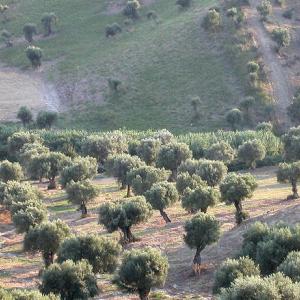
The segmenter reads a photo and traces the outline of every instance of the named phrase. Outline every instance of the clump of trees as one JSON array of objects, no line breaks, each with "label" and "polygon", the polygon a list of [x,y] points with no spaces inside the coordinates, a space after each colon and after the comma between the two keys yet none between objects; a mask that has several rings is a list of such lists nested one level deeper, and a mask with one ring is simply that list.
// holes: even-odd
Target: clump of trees
[{"label": "clump of trees", "polygon": [[214,216],[208,215],[210,214],[199,213],[190,220],[186,222],[184,227],[185,231],[184,240],[187,245],[192,249],[196,249],[196,253],[193,260],[193,269],[196,274],[200,273],[201,261],[201,253],[205,247],[218,241],[220,234],[220,225]]},{"label": "clump of trees", "polygon": [[148,165],[155,165],[155,163],[157,159],[159,151],[160,151],[161,143],[158,139],[152,138],[148,138],[146,139],[142,139],[138,145],[137,144],[136,151],[137,155]]},{"label": "clump of trees", "polygon": [[148,204],[143,196],[139,196],[135,197],[132,197],[125,200],[113,202],[109,202],[102,205],[99,210],[99,224],[104,225],[108,232],[112,232],[117,231],[119,228],[123,234],[123,242],[126,243],[134,242],[136,239],[132,233],[132,226],[140,223],[145,222],[150,218],[152,214],[152,210],[150,204]]},{"label": "clump of trees", "polygon": [[241,111],[237,108],[234,108],[227,113],[225,117],[232,130],[235,131],[241,126],[243,119],[243,115]]},{"label": "clump of trees", "polygon": [[140,300],[148,300],[151,289],[155,287],[160,287],[164,285],[168,272],[169,267],[167,258],[154,248],[147,247],[143,249],[135,249],[125,253],[122,263],[118,272],[118,283],[130,291],[135,291],[139,294]]},{"label": "clump of trees", "polygon": [[23,28],[23,31],[25,39],[30,43],[34,42],[33,41],[33,35],[37,34],[37,31],[36,24],[30,23],[26,24],[25,24]]},{"label": "clump of trees", "polygon": [[[105,27],[105,34],[107,38],[112,36],[116,36],[115,35],[122,32],[122,30],[121,26],[117,23],[112,23],[114,24],[108,25]],[[115,88],[114,86],[113,90],[117,90],[116,86]]]},{"label": "clump of trees", "polygon": [[165,211],[165,209],[173,205],[179,198],[179,196],[175,186],[173,183],[165,182],[160,182],[153,184],[150,190],[148,190],[145,194],[147,200],[151,205],[153,209],[158,210],[166,223],[172,222],[171,221],[171,219],[170,219]]},{"label": "clump of trees", "polygon": [[242,205],[242,201],[247,198],[251,198],[255,189],[256,189],[257,185],[255,178],[249,174],[243,174],[239,175],[235,173],[229,173],[226,177],[222,183],[220,184],[221,200],[228,204],[234,204],[236,211],[236,223],[239,224],[243,222],[247,218],[247,214],[243,210]]},{"label": "clump of trees", "polygon": [[43,53],[41,49],[41,48],[34,46],[28,46],[26,49],[26,55],[29,60],[31,63],[33,68],[37,68],[41,66],[41,61]]},{"label": "clump of trees", "polygon": [[48,36],[52,34],[53,32],[52,28],[53,24],[55,24],[57,20],[57,17],[55,13],[53,12],[49,12],[51,13],[44,13],[42,17],[41,22],[43,26],[45,34],[45,36]]},{"label": "clump of trees", "polygon": [[56,112],[50,111],[40,111],[37,116],[36,121],[37,126],[41,129],[51,129],[52,127],[56,122],[58,118],[58,114]]}]

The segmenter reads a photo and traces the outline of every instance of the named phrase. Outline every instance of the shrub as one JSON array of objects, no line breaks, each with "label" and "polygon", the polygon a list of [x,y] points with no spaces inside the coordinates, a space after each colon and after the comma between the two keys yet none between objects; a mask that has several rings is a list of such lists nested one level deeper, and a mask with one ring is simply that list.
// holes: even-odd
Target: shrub
[{"label": "shrub", "polygon": [[226,114],[226,120],[229,124],[230,125],[232,130],[237,130],[237,128],[241,125],[243,118],[242,112],[237,108],[235,108],[231,110]]},{"label": "shrub", "polygon": [[300,162],[296,162],[289,164],[285,163],[281,163],[279,166],[277,173],[277,181],[283,183],[287,183],[291,184],[293,193],[292,196],[289,196],[288,199],[295,199],[299,198],[297,186],[297,183],[300,179]]},{"label": "shrub", "polygon": [[40,111],[37,116],[36,122],[39,128],[44,129],[49,129],[54,125],[57,120],[58,116],[56,112],[46,111]]},{"label": "shrub", "polygon": [[129,0],[131,1],[127,1],[127,3],[123,11],[123,14],[127,17],[131,19],[135,20],[139,18],[138,10],[140,7],[141,6],[138,0]]},{"label": "shrub", "polygon": [[256,73],[258,72],[260,68],[258,63],[254,61],[250,61],[249,63],[248,61],[247,67],[248,73]]},{"label": "shrub", "polygon": [[238,149],[238,159],[246,164],[246,166],[252,169],[256,168],[256,161],[258,160],[262,160],[265,156],[266,152],[265,148],[262,144],[262,143],[257,140],[252,140],[254,141],[248,141],[241,145]]},{"label": "shrub", "polygon": [[62,242],[58,250],[57,257],[57,261],[61,263],[67,260],[71,260],[77,262],[83,259],[87,260],[93,268],[93,273],[110,273],[114,272],[118,264],[119,256],[121,252],[121,246],[115,241],[111,239],[95,235],[88,235],[84,236],[74,237],[69,238]]},{"label": "shrub", "polygon": [[62,241],[66,238],[70,236],[70,228],[66,224],[59,220],[56,221],[43,223],[35,227],[30,229],[26,234],[24,238],[24,251],[37,251],[41,252],[45,263],[45,266],[48,267],[54,262],[54,256],[58,249]]},{"label": "shrub", "polygon": [[182,8],[186,8],[190,6],[192,1],[193,0],[176,0],[176,5],[180,6]]},{"label": "shrub", "polygon": [[11,39],[12,35],[13,34],[8,31],[4,29],[3,29],[0,34],[6,45],[6,47],[12,47],[13,45],[13,43]]},{"label": "shrub", "polygon": [[251,121],[251,114],[253,107],[254,109],[255,103],[255,98],[251,96],[248,96],[243,99],[240,104],[240,108],[241,108],[244,114],[245,119],[249,122]]},{"label": "shrub", "polygon": [[193,266],[194,272],[199,273],[201,264],[201,253],[205,247],[213,243],[217,242],[220,236],[220,225],[215,217],[204,213],[200,213],[189,220],[185,223],[184,229],[185,231],[184,240],[188,247],[192,249],[196,249],[196,253],[193,262]]},{"label": "shrub", "polygon": [[277,270],[292,279],[293,281],[298,282],[300,281],[300,252],[298,251],[293,251],[291,252],[290,252],[282,263],[278,266]]},{"label": "shrub", "polygon": [[87,203],[88,203],[95,199],[99,194],[99,189],[93,184],[88,180],[84,180],[86,181],[73,182],[73,181],[67,185],[66,190],[68,196],[68,200],[72,203],[78,205],[80,205],[80,208],[82,213],[82,217],[85,217],[87,214]]},{"label": "shrub", "polygon": [[22,123],[24,127],[32,122],[33,118],[32,112],[31,112],[29,108],[25,106],[21,106],[18,112],[17,117]]},{"label": "shrub", "polygon": [[177,190],[179,194],[179,195],[183,195],[186,189],[188,188],[192,190],[196,189],[202,186],[203,185],[205,185],[205,183],[201,178],[200,176],[196,175],[195,174],[191,175],[187,172],[182,172],[184,173],[181,173],[177,176],[176,185]]},{"label": "shrub", "polygon": [[5,161],[0,162],[0,180],[6,183],[6,182],[11,181],[20,181],[24,176],[21,165],[18,163],[13,163],[7,160],[3,160]]},{"label": "shrub", "polygon": [[242,205],[242,201],[247,198],[251,198],[255,189],[256,189],[257,185],[255,178],[249,174],[243,174],[239,175],[235,173],[229,173],[220,186],[221,195],[221,199],[228,204],[234,204],[236,209],[236,223],[238,224],[242,223],[242,221],[246,219],[247,215],[243,211]]},{"label": "shrub", "polygon": [[26,55],[28,59],[29,59],[31,63],[33,68],[37,68],[41,66],[41,62],[42,56],[43,55],[42,50],[38,47],[32,46],[28,46],[26,49]]},{"label": "shrub", "polygon": [[258,7],[257,5],[257,10],[261,16],[263,21],[266,21],[268,16],[272,13],[272,5],[270,1],[268,0],[263,0],[261,4]]},{"label": "shrub", "polygon": [[45,36],[48,36],[52,34],[52,27],[53,23],[56,23],[57,19],[57,17],[55,13],[51,12],[52,13],[44,13],[42,17],[41,22],[44,28],[45,34]]},{"label": "shrub", "polygon": [[210,10],[209,11],[205,17],[203,23],[203,27],[207,30],[216,31],[220,28],[222,23],[222,19],[220,13],[218,12],[214,9]]},{"label": "shrub", "polygon": [[152,11],[154,10],[147,12],[146,16],[148,20],[152,20],[156,21],[158,19],[158,15],[157,15],[156,11]]},{"label": "shrub", "polygon": [[92,268],[85,259],[76,263],[69,260],[60,265],[58,264],[54,264],[44,271],[42,275],[42,282],[40,287],[41,293],[46,294],[53,293],[60,296],[62,300],[63,299],[78,299],[87,300],[95,296],[99,293],[99,289],[97,285],[97,280],[95,276],[92,271]]},{"label": "shrub", "polygon": [[163,286],[165,282],[168,272],[169,265],[166,257],[161,254],[161,252],[153,248],[147,247],[143,249],[136,249],[126,252],[119,270],[117,279],[120,285],[124,287],[130,291],[137,291],[141,300],[147,300],[149,295],[152,288],[157,287]]},{"label": "shrub", "polygon": [[291,36],[289,30],[285,28],[277,28],[272,31],[272,36],[273,40],[277,43],[278,49],[279,50],[284,47],[288,47],[290,44],[291,40]]},{"label": "shrub", "polygon": [[258,124],[255,129],[257,131],[268,131],[272,132],[273,131],[273,127],[272,123],[268,122],[262,122]]},{"label": "shrub", "polygon": [[234,152],[233,148],[227,143],[223,141],[221,141],[210,146],[207,150],[205,155],[207,159],[212,160],[221,161],[225,163],[226,164],[230,163],[234,158],[235,153]]},{"label": "shrub", "polygon": [[29,24],[25,24],[23,28],[23,31],[25,39],[30,43],[33,41],[33,35],[38,33],[37,32],[36,25],[32,23],[27,23]]},{"label": "shrub", "polygon": [[[117,34],[122,32],[122,30],[121,26],[117,23],[113,23],[112,25],[107,25],[105,28],[105,33],[106,37],[115,36]],[[109,78],[111,79],[108,79],[109,86],[110,88],[113,87],[112,91],[117,91],[117,87],[120,83],[120,81],[116,82],[113,82],[113,79]]]},{"label": "shrub", "polygon": [[238,13],[238,9],[236,7],[232,7],[228,9],[227,8],[226,15],[229,17],[234,18]]},{"label": "shrub", "polygon": [[134,242],[136,240],[134,236],[131,231],[132,226],[146,221],[150,218],[152,214],[152,210],[150,204],[148,204],[143,196],[138,196],[136,197],[132,197],[125,200],[113,202],[106,203],[101,206],[99,212],[99,224],[103,224],[108,231],[111,232],[117,231],[119,228],[123,234],[123,242],[126,243]]},{"label": "shrub", "polygon": [[224,261],[216,271],[214,281],[214,285],[213,289],[215,293],[219,293],[222,288],[229,288],[234,281],[238,278],[241,278],[249,276],[259,276],[260,272],[259,268],[255,265],[254,261],[247,257],[241,257],[237,259],[228,259]]},{"label": "shrub", "polygon": [[167,182],[160,182],[152,185],[151,189],[146,192],[145,195],[147,200],[151,205],[153,209],[158,210],[166,223],[172,222],[168,216],[164,210],[169,207],[171,206],[178,200],[179,196],[176,189],[175,185],[171,183]]}]

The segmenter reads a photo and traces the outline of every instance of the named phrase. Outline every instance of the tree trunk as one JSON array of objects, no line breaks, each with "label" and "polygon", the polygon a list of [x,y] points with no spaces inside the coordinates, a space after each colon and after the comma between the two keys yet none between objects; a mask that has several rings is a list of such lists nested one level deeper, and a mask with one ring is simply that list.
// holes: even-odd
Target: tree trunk
[{"label": "tree trunk", "polygon": [[46,268],[48,268],[52,263],[53,265],[54,259],[54,253],[50,251],[51,252],[44,253],[43,255]]},{"label": "tree trunk", "polygon": [[128,198],[131,197],[131,186],[129,185],[127,185],[127,193],[126,197]]},{"label": "tree trunk", "polygon": [[240,201],[235,201],[234,203],[236,210],[236,222],[237,224],[241,224],[245,218],[244,213],[243,215],[242,202]]},{"label": "tree trunk", "polygon": [[297,186],[297,184],[294,180],[292,183],[292,187],[293,197],[295,199],[299,198]]},{"label": "tree trunk", "polygon": [[193,260],[193,270],[195,275],[200,274],[201,268],[201,250],[199,246],[196,251],[196,253]]},{"label": "tree trunk", "polygon": [[131,228],[130,227],[126,227],[121,229],[123,233],[123,239],[125,244],[130,243],[135,241],[135,238],[131,231]]},{"label": "tree trunk", "polygon": [[166,223],[170,223],[171,221],[167,214],[162,210],[160,210],[160,213]]},{"label": "tree trunk", "polygon": [[147,300],[149,299],[150,289],[138,289],[138,293],[140,298],[140,300]]},{"label": "tree trunk", "polygon": [[207,209],[208,209],[206,206],[205,208],[201,208],[201,212],[206,213],[207,213]]},{"label": "tree trunk", "polygon": [[56,182],[55,177],[51,177],[53,178],[49,178],[49,181],[48,190],[56,189],[57,187],[57,186]]},{"label": "tree trunk", "polygon": [[87,214],[87,208],[84,202],[82,202],[81,206],[80,206],[82,214],[82,217],[85,217]]}]

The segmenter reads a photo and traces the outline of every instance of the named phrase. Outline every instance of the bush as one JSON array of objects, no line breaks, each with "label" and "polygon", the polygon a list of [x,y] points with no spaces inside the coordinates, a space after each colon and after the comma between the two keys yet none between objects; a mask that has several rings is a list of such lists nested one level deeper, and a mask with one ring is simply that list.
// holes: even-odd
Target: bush
[{"label": "bush", "polygon": [[256,73],[258,72],[260,68],[258,63],[254,61],[250,61],[249,63],[248,61],[247,67],[248,73]]},{"label": "bush", "polygon": [[13,43],[11,39],[12,35],[10,32],[4,29],[3,29],[0,34],[2,38],[5,43],[7,48],[12,47],[13,45]]},{"label": "bush", "polygon": [[273,131],[273,127],[272,123],[268,122],[261,122],[260,124],[259,122],[255,129],[257,131],[268,131],[272,132]]},{"label": "bush", "polygon": [[237,129],[241,124],[243,120],[243,115],[241,111],[237,108],[235,108],[231,110],[226,114],[226,120],[229,124],[230,125],[232,130],[237,130]]},{"label": "bush", "polygon": [[152,210],[150,204],[148,204],[143,196],[138,196],[136,197],[132,197],[125,200],[113,202],[109,202],[101,205],[99,212],[99,224],[103,224],[108,231],[109,232],[113,232],[119,229],[123,232],[123,242],[126,243],[134,242],[136,240],[134,236],[131,231],[132,226],[146,221],[150,218],[152,214]]},{"label": "bush", "polygon": [[300,252],[298,251],[293,251],[291,252],[290,252],[282,263],[278,266],[277,270],[290,278],[295,282],[299,282],[300,280]]},{"label": "bush", "polygon": [[260,272],[259,268],[255,265],[254,261],[247,257],[241,257],[237,259],[228,259],[223,262],[217,270],[215,274],[214,283],[214,288],[213,286],[214,293],[219,293],[222,288],[229,288],[234,281],[238,278],[241,278],[249,276],[259,276]]},{"label": "bush", "polygon": [[196,253],[193,260],[193,268],[195,273],[199,273],[201,264],[201,253],[205,247],[218,241],[220,234],[220,225],[215,217],[204,213],[199,213],[190,220],[186,221],[184,228],[185,231],[184,240],[188,247],[192,249],[196,249]]},{"label": "bush", "polygon": [[37,32],[36,25],[32,23],[27,23],[29,24],[25,24],[23,28],[23,31],[25,39],[30,43],[32,43],[33,39],[33,35],[38,33]]},{"label": "bush", "polygon": [[148,190],[145,194],[147,201],[151,204],[152,208],[159,211],[165,222],[168,223],[172,221],[170,219],[164,210],[169,207],[171,206],[178,200],[179,196],[176,189],[175,185],[171,183],[167,182],[154,183],[150,190]]},{"label": "bush", "polygon": [[42,50],[38,47],[32,46],[28,46],[26,49],[26,55],[28,59],[29,59],[31,63],[33,68],[37,68],[41,66],[41,62],[42,56],[43,55]]},{"label": "bush", "polygon": [[52,13],[44,13],[42,17],[41,22],[44,28],[45,34],[45,36],[48,36],[52,34],[52,25],[57,21],[57,17],[55,13],[51,12]]},{"label": "bush", "polygon": [[222,23],[222,19],[220,13],[218,12],[214,9],[210,10],[209,11],[205,17],[203,23],[203,27],[207,30],[216,31],[220,28]]},{"label": "bush", "polygon": [[141,6],[138,0],[129,0],[131,1],[127,1],[127,3],[123,11],[123,14],[127,17],[131,19],[135,20],[139,18],[138,10],[140,7]]},{"label": "bush", "polygon": [[223,141],[221,141],[210,146],[207,150],[205,154],[205,157],[210,160],[215,160],[224,162],[226,164],[230,163],[234,158],[235,153],[234,152],[233,148],[227,143]]},{"label": "bush", "polygon": [[32,112],[31,112],[29,108],[25,106],[21,106],[18,112],[17,117],[22,123],[24,127],[32,122],[33,118]]},{"label": "bush", "polygon": [[63,299],[78,299],[87,300],[95,296],[99,293],[99,289],[97,285],[97,280],[95,276],[92,272],[92,268],[87,261],[83,260],[76,263],[69,260],[60,265],[58,264],[54,264],[44,271],[42,275],[42,282],[40,287],[41,293],[46,294],[53,293],[60,296],[62,300]]},{"label": "bush", "polygon": [[46,111],[40,111],[37,116],[36,122],[39,128],[44,129],[49,129],[54,125],[57,120],[58,116],[56,112]]},{"label": "bush", "polygon": [[168,272],[169,267],[167,258],[154,248],[147,247],[143,249],[136,249],[125,253],[122,263],[118,272],[118,281],[121,286],[124,287],[130,291],[137,291],[141,300],[147,300],[151,290],[154,287],[159,287],[164,285]]},{"label": "bush", "polygon": [[121,252],[121,246],[115,241],[111,239],[99,236],[93,235],[85,235],[87,236],[72,237],[63,241],[58,250],[57,257],[57,261],[61,263],[67,260],[71,260],[75,262],[79,261],[83,259],[87,260],[93,268],[93,273],[110,273],[114,272],[118,264],[119,256]]},{"label": "bush", "polygon": [[257,5],[257,10],[260,14],[261,16],[263,21],[266,21],[268,16],[272,13],[272,5],[270,1],[268,0],[263,0],[261,4],[258,7]]},{"label": "bush", "polygon": [[[122,30],[121,26],[117,23],[113,23],[112,25],[107,25],[105,28],[105,33],[106,37],[115,36],[117,34],[122,32]],[[113,85],[112,79],[109,79],[109,86],[114,85],[114,86],[113,90],[115,91],[118,89],[115,87],[119,85],[119,83],[116,84],[115,82]]]},{"label": "bush", "polygon": [[0,180],[6,183],[6,182],[11,181],[20,181],[24,176],[21,165],[18,163],[13,163],[7,160],[3,160],[5,161],[0,162]]},{"label": "bush", "polygon": [[289,30],[285,28],[277,28],[272,31],[272,36],[273,40],[277,43],[278,49],[279,50],[284,47],[288,47],[290,44],[291,40],[291,36]]},{"label": "bush", "polygon": [[300,115],[299,117],[300,109],[300,96],[296,96],[298,97],[293,97],[292,102],[287,108],[288,115],[293,123],[298,124],[300,120]]}]

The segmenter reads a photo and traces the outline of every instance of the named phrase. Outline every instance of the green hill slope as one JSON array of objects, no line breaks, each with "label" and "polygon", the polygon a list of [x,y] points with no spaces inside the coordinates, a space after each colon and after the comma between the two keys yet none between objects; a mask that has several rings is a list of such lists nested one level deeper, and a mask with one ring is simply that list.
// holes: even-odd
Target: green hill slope
[{"label": "green hill slope", "polygon": [[[22,26],[28,22],[38,23],[40,32],[42,32],[40,20],[43,13],[53,11],[59,18],[55,35],[50,38],[44,38],[40,34],[34,43],[43,49],[44,53],[43,73],[56,84],[63,106],[69,110],[61,118],[61,126],[65,127],[99,129],[110,129],[125,127],[132,129],[165,128],[178,132],[213,129],[224,126],[224,115],[226,111],[236,105],[240,98],[242,89],[238,77],[234,75],[222,50],[215,47],[214,36],[206,33],[201,27],[201,19],[207,8],[215,4],[214,0],[194,1],[193,5],[188,11],[180,11],[175,5],[173,0],[143,1],[149,3],[140,9],[141,19],[134,24],[128,26],[124,25],[124,17],[119,11],[120,0],[91,0],[87,1],[77,0],[50,0],[46,1],[36,0],[6,0],[11,7],[8,12],[9,21],[0,26],[14,33],[15,37],[22,37]],[[0,61],[15,66],[25,68],[30,66],[24,54],[26,44],[22,39],[16,38],[15,47],[0,50]],[[123,27],[123,32],[114,38],[105,38],[105,25],[117,22]],[[108,77],[117,78],[122,81],[123,89],[116,95],[110,95],[107,86]],[[192,125],[192,115],[191,96],[199,96],[201,100],[199,121]],[[159,16],[159,25],[145,17],[148,10],[155,10]]]}]

